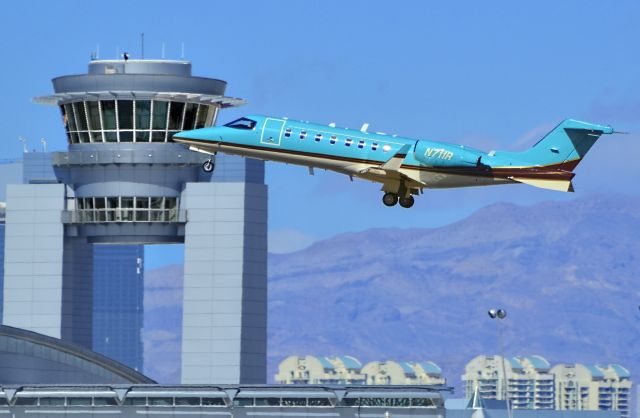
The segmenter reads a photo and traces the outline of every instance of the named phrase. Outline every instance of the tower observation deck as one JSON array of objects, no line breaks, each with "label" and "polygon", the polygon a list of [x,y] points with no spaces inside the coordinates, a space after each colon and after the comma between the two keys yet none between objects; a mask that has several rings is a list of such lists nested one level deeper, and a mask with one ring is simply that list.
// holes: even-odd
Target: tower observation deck
[{"label": "tower observation deck", "polygon": [[262,162],[227,156],[217,157],[214,173],[205,173],[200,167],[209,156],[190,151],[170,139],[176,132],[215,125],[219,110],[244,104],[244,100],[225,96],[227,82],[217,79],[191,76],[191,62],[160,60],[91,60],[87,74],[62,76],[53,79],[54,94],[34,98],[35,102],[59,107],[68,144],[68,151],[53,153],[53,165],[59,184],[33,184],[9,186],[7,195],[4,323],[75,342],[91,348],[92,245],[185,243],[182,357],[182,383],[264,383],[266,376],[266,252],[267,193]]}]

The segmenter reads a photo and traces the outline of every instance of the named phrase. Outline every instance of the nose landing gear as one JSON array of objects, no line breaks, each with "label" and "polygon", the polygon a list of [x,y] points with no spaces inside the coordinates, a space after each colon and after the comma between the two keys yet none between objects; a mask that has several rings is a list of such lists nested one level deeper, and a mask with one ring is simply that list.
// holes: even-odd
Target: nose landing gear
[{"label": "nose landing gear", "polygon": [[206,160],[202,165],[203,170],[208,173],[212,172],[214,168],[214,164],[212,160],[210,159],[208,160]]}]

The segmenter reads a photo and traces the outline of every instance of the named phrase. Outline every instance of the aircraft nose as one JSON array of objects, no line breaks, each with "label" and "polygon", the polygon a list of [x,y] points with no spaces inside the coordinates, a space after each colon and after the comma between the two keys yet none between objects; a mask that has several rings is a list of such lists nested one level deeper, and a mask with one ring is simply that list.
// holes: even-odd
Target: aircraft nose
[{"label": "aircraft nose", "polygon": [[204,128],[192,130],[184,131],[177,133],[173,135],[173,139],[178,142],[181,140],[198,140],[205,141],[218,142],[222,141],[222,133],[220,128],[215,127],[211,127],[207,128]]}]

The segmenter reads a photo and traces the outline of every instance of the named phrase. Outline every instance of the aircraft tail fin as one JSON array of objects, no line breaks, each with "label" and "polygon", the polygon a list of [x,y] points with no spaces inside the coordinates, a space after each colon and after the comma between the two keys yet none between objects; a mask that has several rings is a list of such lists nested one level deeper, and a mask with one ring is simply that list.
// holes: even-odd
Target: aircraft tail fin
[{"label": "aircraft tail fin", "polygon": [[571,119],[567,119],[562,122],[547,134],[531,148],[523,152],[513,154],[520,160],[542,166],[554,166],[555,169],[572,172],[602,134],[610,134],[614,133],[613,127],[608,126],[588,123]]}]

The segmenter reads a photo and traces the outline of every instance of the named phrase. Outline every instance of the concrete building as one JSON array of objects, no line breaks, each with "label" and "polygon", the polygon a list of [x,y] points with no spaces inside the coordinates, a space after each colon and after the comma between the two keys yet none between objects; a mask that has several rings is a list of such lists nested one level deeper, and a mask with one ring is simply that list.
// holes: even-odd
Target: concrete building
[{"label": "concrete building", "polygon": [[555,399],[554,377],[550,372],[550,365],[542,356],[514,357],[505,359],[504,366],[507,378],[506,389],[503,368],[502,356],[486,356],[482,355],[474,358],[465,366],[465,373],[462,377],[466,395],[469,399],[477,387],[482,398],[489,399],[505,400],[505,389],[508,390],[508,398],[513,409],[554,409]]},{"label": "concrete building", "polygon": [[4,324],[24,328],[91,348],[93,341],[94,244],[184,243],[185,257],[182,357],[182,381],[186,383],[263,383],[266,379],[266,192],[263,163],[231,157],[217,157],[215,172],[207,174],[200,167],[207,156],[189,151],[171,141],[171,136],[178,131],[213,125],[221,108],[240,105],[244,101],[224,96],[225,81],[191,76],[191,63],[183,61],[118,60],[89,62],[89,73],[55,78],[53,95],[36,98],[36,102],[55,105],[60,109],[69,146],[67,151],[51,155],[57,183],[42,182],[7,186],[4,296]]},{"label": "concrete building", "polygon": [[[144,245],[93,245],[93,340],[92,349],[97,352],[139,371],[143,371],[143,348],[142,339],[143,317],[143,287]],[[52,153],[34,151],[23,154],[23,160],[0,161],[0,176],[1,202],[5,197],[6,184],[54,184],[58,183],[52,164]],[[4,209],[1,215],[0,239],[2,248],[0,255],[0,293],[4,267]],[[0,296],[0,312],[2,309],[2,300]]]},{"label": "concrete building", "polygon": [[555,375],[556,395],[556,408],[560,410],[610,410],[619,411],[622,418],[628,418],[632,383],[628,369],[616,364],[604,365],[561,364],[553,367],[550,372]]},{"label": "concrete building", "polygon": [[388,361],[384,362],[374,361],[363,366],[360,361],[351,356],[331,357],[317,357],[308,355],[306,356],[290,356],[283,360],[279,365],[278,373],[275,377],[275,381],[280,384],[355,384],[378,385],[446,385],[441,369],[434,363],[429,361],[425,362],[404,362]]}]

